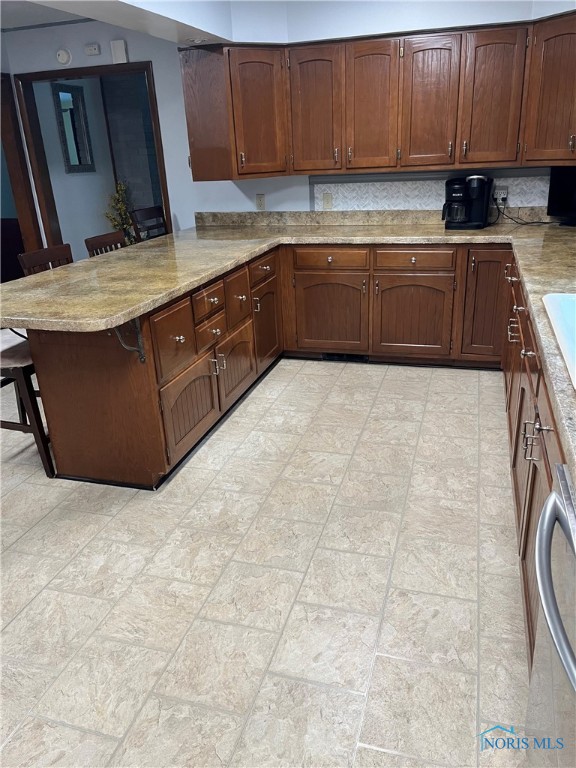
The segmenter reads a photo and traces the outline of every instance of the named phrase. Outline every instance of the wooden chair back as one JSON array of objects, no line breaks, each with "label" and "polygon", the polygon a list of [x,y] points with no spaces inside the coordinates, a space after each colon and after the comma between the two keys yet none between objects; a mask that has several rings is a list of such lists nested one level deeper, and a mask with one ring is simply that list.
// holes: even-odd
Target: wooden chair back
[{"label": "wooden chair back", "polygon": [[130,214],[136,238],[138,242],[167,234],[167,226],[162,206],[154,206],[150,207],[133,210]]},{"label": "wooden chair back", "polygon": [[72,252],[69,244],[62,244],[20,254],[17,256],[25,276],[53,269],[63,265],[73,263]]},{"label": "wooden chair back", "polygon": [[126,244],[124,233],[120,230],[91,237],[85,239],[85,243],[89,257],[92,257],[117,250],[125,246]]}]

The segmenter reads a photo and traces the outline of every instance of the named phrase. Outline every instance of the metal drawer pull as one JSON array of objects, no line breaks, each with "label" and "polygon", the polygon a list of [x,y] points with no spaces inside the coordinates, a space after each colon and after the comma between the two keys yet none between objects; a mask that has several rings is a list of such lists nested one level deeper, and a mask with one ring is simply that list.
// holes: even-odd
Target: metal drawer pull
[{"label": "metal drawer pull", "polygon": [[463,157],[466,157],[468,150],[468,142],[465,140],[462,147]]},{"label": "metal drawer pull", "polygon": [[226,370],[227,365],[226,364],[226,359],[224,354],[222,353],[218,353],[217,357],[218,359],[222,358],[221,359],[219,363],[219,369],[222,370]]},{"label": "metal drawer pull", "polygon": [[576,147],[576,135],[572,134],[570,137],[569,142],[569,150],[573,153]]},{"label": "metal drawer pull", "polygon": [[271,266],[269,265],[260,265],[259,268],[260,269],[264,271],[268,272],[271,270]]},{"label": "metal drawer pull", "polygon": [[513,310],[515,313],[524,312],[526,311],[526,308],[522,306],[513,305]]},{"label": "metal drawer pull", "polygon": [[451,140],[448,145],[448,157],[452,158],[453,148],[453,143]]},{"label": "metal drawer pull", "polygon": [[416,264],[417,260],[415,256],[412,256],[410,260],[412,264]]},{"label": "metal drawer pull", "polygon": [[376,280],[375,285],[375,294],[378,295],[379,293],[379,280]]},{"label": "metal drawer pull", "polygon": [[212,297],[208,300],[210,304],[217,305],[219,302],[219,298],[217,297]]},{"label": "metal drawer pull", "polygon": [[236,295],[235,298],[242,302],[246,301],[247,300],[247,296],[245,295]]},{"label": "metal drawer pull", "polygon": [[216,329],[211,329],[211,331],[213,334],[213,335],[217,337],[221,335],[222,331],[218,328],[214,328]]},{"label": "metal drawer pull", "polygon": [[517,277],[513,277],[508,275],[509,270],[513,267],[511,263],[505,265],[504,275],[506,280],[510,283],[519,282],[519,278]]},{"label": "metal drawer pull", "polygon": [[253,299],[254,303],[254,312],[260,312],[261,310],[260,300],[258,297],[254,297]]},{"label": "metal drawer pull", "polygon": [[219,375],[219,367],[217,359],[213,358],[209,360],[211,361],[210,362],[214,364],[214,370],[212,371],[212,375]]},{"label": "metal drawer pull", "polygon": [[244,152],[241,152],[240,155],[240,161],[241,167],[244,167],[245,165],[246,157]]},{"label": "metal drawer pull", "polygon": [[186,339],[185,336],[181,335],[180,335],[173,337],[176,342],[181,343],[185,343]]},{"label": "metal drawer pull", "polygon": [[474,256],[473,256],[471,260],[471,271],[474,272],[476,267],[476,260]]},{"label": "metal drawer pull", "polygon": [[518,328],[518,322],[513,318],[509,320],[508,325],[507,331],[508,335],[508,341],[511,343],[520,343],[520,334],[513,331]]},{"label": "metal drawer pull", "polygon": [[362,285],[362,293],[365,294],[366,294],[366,280],[363,280]]},{"label": "metal drawer pull", "polygon": [[339,162],[339,148],[335,147],[333,152],[334,162],[337,163]]},{"label": "metal drawer pull", "polygon": [[352,147],[348,147],[348,162],[351,162],[352,160],[353,154]]},{"label": "metal drawer pull", "polygon": [[524,349],[523,348],[520,352],[520,356],[523,358],[529,357],[530,358],[536,357],[536,353],[532,351]]},{"label": "metal drawer pull", "polygon": [[333,257],[332,256],[328,256],[327,258],[327,262],[330,263],[334,262],[333,261]]}]

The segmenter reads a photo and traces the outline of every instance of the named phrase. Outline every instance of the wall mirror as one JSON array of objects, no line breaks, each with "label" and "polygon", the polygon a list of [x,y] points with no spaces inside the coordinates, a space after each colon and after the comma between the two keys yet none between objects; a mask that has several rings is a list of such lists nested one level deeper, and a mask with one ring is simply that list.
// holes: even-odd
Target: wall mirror
[{"label": "wall mirror", "polygon": [[61,145],[63,153],[66,173],[91,172],[95,171],[83,90],[82,86],[76,86],[59,83],[52,83],[52,90]]}]

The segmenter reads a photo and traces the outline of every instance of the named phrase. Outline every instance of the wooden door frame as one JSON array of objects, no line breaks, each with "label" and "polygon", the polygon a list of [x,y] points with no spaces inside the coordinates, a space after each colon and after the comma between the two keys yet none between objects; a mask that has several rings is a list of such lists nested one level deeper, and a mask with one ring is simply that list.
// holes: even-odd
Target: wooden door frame
[{"label": "wooden door frame", "polygon": [[117,74],[134,74],[141,73],[145,75],[147,87],[162,200],[168,233],[172,232],[171,216],[156,93],[154,83],[152,61],[143,61],[124,64],[106,65],[26,73],[13,75],[26,143],[41,217],[48,246],[62,244],[62,238],[40,125],[39,117],[32,84],[39,82],[109,76]]},{"label": "wooden door frame", "polygon": [[24,147],[21,136],[13,90],[11,76],[6,73],[1,73],[1,139],[6,161],[7,169],[24,246],[26,251],[40,249],[43,245],[42,236],[36,212],[36,206],[28,169]]}]

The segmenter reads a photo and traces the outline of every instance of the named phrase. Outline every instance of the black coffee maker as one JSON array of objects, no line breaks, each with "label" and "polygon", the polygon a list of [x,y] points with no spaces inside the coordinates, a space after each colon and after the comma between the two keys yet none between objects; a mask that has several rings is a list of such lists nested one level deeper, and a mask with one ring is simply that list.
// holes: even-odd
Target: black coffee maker
[{"label": "black coffee maker", "polygon": [[445,229],[450,230],[473,229],[482,229],[488,225],[489,208],[493,183],[493,178],[479,175],[472,175],[465,178],[454,178],[446,181],[446,201],[443,207],[442,218],[445,222]]}]

